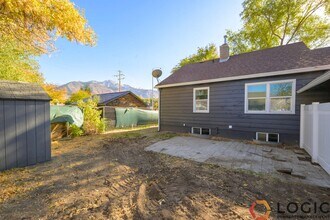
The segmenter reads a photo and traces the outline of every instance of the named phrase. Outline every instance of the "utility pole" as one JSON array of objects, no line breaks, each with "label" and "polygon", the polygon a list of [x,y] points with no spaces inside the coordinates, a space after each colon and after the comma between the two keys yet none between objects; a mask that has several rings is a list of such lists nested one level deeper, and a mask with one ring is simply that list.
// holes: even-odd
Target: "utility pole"
[{"label": "utility pole", "polygon": [[118,75],[113,75],[118,78],[118,92],[122,91],[121,90],[121,83],[124,78],[125,80],[124,76],[125,76],[120,69],[118,72]]}]

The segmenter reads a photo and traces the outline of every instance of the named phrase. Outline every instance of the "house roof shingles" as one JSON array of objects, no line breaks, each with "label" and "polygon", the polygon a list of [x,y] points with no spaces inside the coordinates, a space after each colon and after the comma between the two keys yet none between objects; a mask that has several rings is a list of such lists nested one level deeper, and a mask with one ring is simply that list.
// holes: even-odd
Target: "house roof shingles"
[{"label": "house roof shingles", "polygon": [[103,104],[114,100],[130,93],[130,91],[125,91],[121,92],[117,92],[109,93],[99,94],[95,95],[99,97],[99,104]]},{"label": "house roof shingles", "polygon": [[9,81],[4,80],[0,80],[0,99],[4,99],[23,100],[51,100],[51,99],[41,86],[33,83],[28,83]]},{"label": "house roof shingles", "polygon": [[289,70],[326,65],[330,65],[330,47],[310,50],[304,43],[300,42],[282,46],[266,49],[230,56],[229,60],[225,62],[219,62],[219,59],[212,60],[198,63],[189,64],[181,68],[165,79],[156,86],[161,86],[165,85],[198,81],[203,80],[240,76],[262,73]]}]

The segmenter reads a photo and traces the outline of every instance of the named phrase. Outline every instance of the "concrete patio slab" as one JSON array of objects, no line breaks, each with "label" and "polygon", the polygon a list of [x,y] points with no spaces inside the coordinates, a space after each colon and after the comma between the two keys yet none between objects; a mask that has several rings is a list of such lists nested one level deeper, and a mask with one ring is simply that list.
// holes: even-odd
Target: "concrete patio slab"
[{"label": "concrete patio slab", "polygon": [[[217,141],[208,139],[193,137],[174,137],[174,138],[158,142],[146,148],[147,151],[151,151],[163,153],[196,161],[210,163],[230,168],[248,170],[260,173],[267,173],[286,180],[300,183],[303,182],[309,184],[330,188],[330,177],[319,165],[314,165],[309,161],[298,160],[298,157],[304,156],[300,151],[260,145],[249,144],[237,141]],[[278,172],[278,170],[292,170],[291,175]]]}]

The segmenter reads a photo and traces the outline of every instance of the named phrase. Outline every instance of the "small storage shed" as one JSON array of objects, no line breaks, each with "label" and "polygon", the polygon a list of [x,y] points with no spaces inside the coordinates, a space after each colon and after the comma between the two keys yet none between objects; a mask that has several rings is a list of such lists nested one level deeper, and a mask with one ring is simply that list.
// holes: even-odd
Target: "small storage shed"
[{"label": "small storage shed", "polygon": [[50,98],[40,85],[35,84],[7,81],[0,81],[0,171],[17,167],[23,167],[50,160],[51,156],[50,125]]}]

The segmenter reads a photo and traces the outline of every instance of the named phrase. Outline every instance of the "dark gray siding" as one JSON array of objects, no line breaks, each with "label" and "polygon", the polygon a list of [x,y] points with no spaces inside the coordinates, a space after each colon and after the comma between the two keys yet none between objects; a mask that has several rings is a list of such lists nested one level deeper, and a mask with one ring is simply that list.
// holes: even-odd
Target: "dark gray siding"
[{"label": "dark gray siding", "polygon": [[6,167],[6,162],[5,157],[6,159],[5,139],[5,127],[4,120],[5,122],[4,113],[4,103],[1,99],[0,102],[0,136],[0,168],[2,167]]},{"label": "dark gray siding", "polygon": [[51,155],[50,134],[50,120],[49,101],[36,101],[14,100],[0,100],[0,170],[4,170],[17,167],[22,167],[35,164],[39,162],[44,162],[50,159]]},{"label": "dark gray siding", "polygon": [[36,145],[37,151],[36,149],[37,157],[37,163],[45,161],[46,155],[45,144],[45,137],[44,120],[44,116],[43,111],[44,113],[44,107],[43,103],[37,102],[36,103],[36,138],[37,140]]},{"label": "dark gray siding", "polygon": [[36,145],[36,116],[35,111],[36,113],[36,108],[35,101],[27,101],[26,104],[26,109],[27,129],[27,151],[28,157],[27,155],[28,161],[28,165],[32,165],[36,163],[37,153],[36,155],[37,150]]},{"label": "dark gray siding", "polygon": [[16,139],[17,159],[17,165],[18,167],[22,167],[27,166],[27,153],[26,136],[27,138],[26,131],[26,112],[25,101],[16,101],[15,105],[16,109]]},{"label": "dark gray siding", "polygon": [[[50,147],[45,147],[45,160],[47,161],[51,159],[51,135],[50,127],[51,129],[50,117],[50,105],[47,103],[45,103],[44,106],[44,122],[45,138],[45,146],[49,146]],[[48,112],[49,114],[47,114]]]},{"label": "dark gray siding", "polygon": [[[255,132],[259,131],[280,133],[280,142],[289,143],[298,143],[299,137],[300,104],[309,104],[316,101],[323,102],[330,101],[330,96],[326,95],[323,91],[307,91],[304,93],[296,95],[296,103],[295,114],[288,115],[278,114],[244,114],[245,90],[245,83],[290,79],[296,79],[296,90],[298,90],[309,82],[324,73],[322,72],[315,72],[311,73],[288,75],[260,78],[205,84],[166,88],[160,89],[161,110],[160,111],[160,129],[179,132],[190,132],[192,127],[204,127],[212,129],[212,133],[224,137],[246,139],[252,140],[255,136]],[[210,87],[210,109],[209,113],[193,113],[193,88],[197,87]],[[227,128],[230,124],[234,127],[231,129]]]}]

